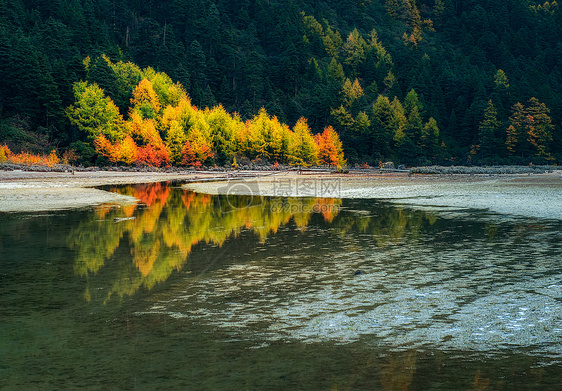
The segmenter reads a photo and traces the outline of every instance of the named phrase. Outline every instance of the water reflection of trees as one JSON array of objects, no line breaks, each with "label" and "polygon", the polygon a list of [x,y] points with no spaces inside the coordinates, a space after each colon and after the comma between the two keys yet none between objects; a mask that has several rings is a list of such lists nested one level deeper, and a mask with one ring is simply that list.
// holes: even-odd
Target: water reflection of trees
[{"label": "water reflection of trees", "polygon": [[148,184],[111,189],[117,192],[133,196],[141,200],[142,204],[118,208],[106,205],[101,206],[95,210],[97,219],[83,222],[68,237],[69,246],[77,252],[74,268],[76,273],[87,278],[88,284],[84,297],[91,301],[93,292],[90,287],[97,286],[97,291],[101,290],[99,285],[103,285],[106,300],[115,294],[119,296],[131,295],[141,288],[151,289],[158,283],[166,280],[174,270],[182,269],[193,246],[199,243],[209,243],[222,246],[229,237],[237,237],[243,229],[252,230],[262,241],[292,220],[301,229],[305,229],[314,213],[321,213],[326,221],[332,221],[339,211],[341,200],[335,199],[292,198],[285,199],[241,196],[232,197],[207,195],[179,189],[173,189],[167,184]]},{"label": "water reflection of trees", "polygon": [[394,207],[384,204],[376,204],[368,211],[358,211],[339,216],[334,225],[342,236],[355,232],[370,234],[377,245],[382,247],[403,240],[406,236],[411,237],[416,237],[425,224],[433,225],[437,219],[436,214]]},{"label": "water reflection of trees", "polygon": [[150,290],[157,284],[167,280],[172,273],[183,268],[193,247],[200,243],[205,243],[222,246],[228,238],[236,238],[244,229],[254,232],[262,242],[281,227],[292,221],[300,231],[305,231],[314,215],[323,216],[320,220],[334,227],[342,235],[352,235],[356,232],[370,233],[379,246],[404,237],[407,232],[416,234],[426,221],[433,222],[431,215],[390,207],[375,207],[368,213],[340,213],[342,200],[329,198],[276,198],[237,196],[212,196],[172,187],[168,184],[160,183],[115,188],[110,190],[135,197],[142,202],[131,206],[118,207],[106,205],[95,208],[96,219],[83,222],[70,233],[68,243],[76,252],[75,273],[88,279],[85,300],[91,300],[93,295],[101,295],[100,299],[108,300],[113,294],[120,297],[132,295],[142,288]]}]

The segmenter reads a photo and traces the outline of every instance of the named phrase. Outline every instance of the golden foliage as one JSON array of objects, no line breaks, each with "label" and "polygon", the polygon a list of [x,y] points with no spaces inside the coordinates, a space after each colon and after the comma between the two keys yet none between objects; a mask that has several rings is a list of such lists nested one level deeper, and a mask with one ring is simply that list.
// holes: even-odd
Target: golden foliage
[{"label": "golden foliage", "polygon": [[[122,62],[114,64],[105,56],[107,63],[122,76],[123,88],[143,76],[133,90],[133,96],[130,101],[129,117],[125,122],[111,99],[96,85],[81,82],[74,85],[76,104],[66,109],[70,121],[90,137],[98,155],[107,157],[112,163],[139,164],[152,166],[187,165],[197,166],[216,163],[213,159],[219,155],[220,162],[231,161],[236,157],[259,158],[267,162],[308,166],[318,164],[318,148],[305,119],[301,117],[292,130],[275,117],[270,117],[263,107],[251,120],[243,122],[237,114],[228,114],[221,105],[211,109],[199,110],[194,106],[181,86],[173,83],[168,76],[148,68],[142,71]],[[347,80],[344,88],[346,97],[350,104],[364,94],[359,82],[356,78],[355,81]],[[361,49],[367,44],[355,31],[347,44]],[[337,158],[340,166],[344,161],[343,156]],[[356,56],[355,51],[350,49],[350,56]]]},{"label": "golden foliage", "polygon": [[52,150],[49,155],[37,155],[26,152],[22,152],[17,154],[12,153],[8,146],[5,144],[0,145],[0,163],[7,163],[29,165],[36,165],[52,167],[60,162],[60,159],[57,154],[55,150]]}]

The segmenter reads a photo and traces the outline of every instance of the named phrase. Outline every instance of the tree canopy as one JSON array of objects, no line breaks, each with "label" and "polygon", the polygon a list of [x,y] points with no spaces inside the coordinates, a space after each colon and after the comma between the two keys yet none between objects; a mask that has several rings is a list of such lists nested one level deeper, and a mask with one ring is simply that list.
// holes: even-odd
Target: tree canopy
[{"label": "tree canopy", "polygon": [[[84,160],[92,159],[84,146],[103,136],[112,146],[130,136],[126,150],[131,161],[133,141],[149,162],[155,157],[176,165],[183,160],[182,150],[207,162],[222,162],[245,148],[256,148],[247,157],[282,161],[296,159],[280,152],[292,148],[286,128],[300,130],[304,118],[312,138],[331,126],[340,139],[348,163],[375,163],[390,159],[404,164],[529,163],[560,163],[562,159],[562,12],[556,2],[545,3],[534,0],[506,0],[479,2],[384,0],[341,2],[331,1],[307,2],[302,0],[239,2],[220,0],[164,0],[156,4],[129,0],[49,2],[33,0],[0,0],[0,140],[14,150],[27,148],[81,151]],[[255,138],[253,125],[247,129],[246,121],[263,121],[262,108],[271,122],[270,129],[256,123],[264,139]],[[207,109],[215,123],[227,112],[230,119],[208,129],[200,120]],[[192,108],[163,124],[162,120],[187,100]],[[167,150],[166,159],[153,144],[157,133]],[[224,130],[229,121],[236,122],[237,131]]]}]

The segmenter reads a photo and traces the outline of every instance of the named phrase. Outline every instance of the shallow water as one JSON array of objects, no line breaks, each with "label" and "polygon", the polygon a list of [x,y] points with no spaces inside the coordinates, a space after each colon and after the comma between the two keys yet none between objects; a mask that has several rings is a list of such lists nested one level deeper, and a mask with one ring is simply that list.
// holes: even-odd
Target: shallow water
[{"label": "shallow water", "polygon": [[517,389],[562,390],[562,248],[562,223],[556,220],[522,218],[465,210],[421,211],[370,200],[213,196],[194,193],[166,183],[110,189],[143,200],[136,206],[105,205],[92,209],[40,214],[0,214],[0,389],[279,389],[382,389],[386,390]]}]

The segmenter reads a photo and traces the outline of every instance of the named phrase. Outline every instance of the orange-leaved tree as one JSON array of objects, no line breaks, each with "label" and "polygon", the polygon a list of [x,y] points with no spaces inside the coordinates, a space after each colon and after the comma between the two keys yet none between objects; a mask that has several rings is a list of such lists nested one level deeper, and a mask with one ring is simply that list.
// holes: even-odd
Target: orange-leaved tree
[{"label": "orange-leaved tree", "polygon": [[11,152],[9,148],[6,144],[2,144],[4,145],[0,145],[0,163],[6,162],[11,155]]},{"label": "orange-leaved tree", "polygon": [[131,136],[137,140],[139,146],[137,162],[143,164],[156,167],[169,165],[169,157],[168,152],[161,137],[154,124],[154,120],[150,119],[143,119],[138,113],[133,112],[129,123]]},{"label": "orange-leaved tree", "polygon": [[323,164],[340,166],[344,165],[346,161],[345,162],[343,151],[342,144],[336,131],[330,126],[324,129],[324,132],[315,136],[315,140],[318,147],[318,160],[320,164]]}]

